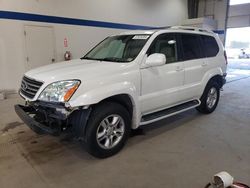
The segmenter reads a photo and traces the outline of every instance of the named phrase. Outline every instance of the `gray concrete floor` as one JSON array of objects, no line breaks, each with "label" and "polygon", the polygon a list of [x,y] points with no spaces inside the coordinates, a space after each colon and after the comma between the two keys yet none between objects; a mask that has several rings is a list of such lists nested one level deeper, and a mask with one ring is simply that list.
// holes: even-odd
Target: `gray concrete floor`
[{"label": "gray concrete floor", "polygon": [[228,59],[228,68],[234,69],[249,70],[250,70],[250,59]]},{"label": "gray concrete floor", "polygon": [[25,126],[15,114],[13,105],[22,101],[16,97],[0,102],[0,188],[7,188],[43,188],[47,187],[56,188],[111,187],[144,187],[202,188],[210,181],[213,174],[222,171],[229,171],[237,180],[250,184],[250,81],[250,77],[227,84],[224,88],[218,108],[212,115],[202,115],[193,110],[151,125],[144,129],[144,134],[131,137],[126,146],[118,155],[104,160],[98,160],[88,155],[77,142],[71,141],[67,142],[51,136],[38,136]]},{"label": "gray concrete floor", "polygon": [[250,59],[228,59],[228,74],[227,78],[228,82],[230,82],[241,79],[250,78]]}]

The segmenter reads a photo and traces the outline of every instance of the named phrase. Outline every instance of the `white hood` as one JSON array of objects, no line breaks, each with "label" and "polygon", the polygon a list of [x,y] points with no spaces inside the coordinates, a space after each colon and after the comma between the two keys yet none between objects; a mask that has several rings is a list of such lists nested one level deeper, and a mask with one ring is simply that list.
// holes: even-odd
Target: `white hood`
[{"label": "white hood", "polygon": [[34,69],[30,71],[25,74],[27,77],[35,79],[35,80],[42,81],[46,83],[50,83],[63,80],[75,79],[84,80],[99,77],[106,75],[114,74],[114,73],[118,74],[123,72],[125,67],[130,63],[124,63],[110,62],[102,61],[84,60],[76,59],[78,60],[74,60],[65,62],[57,63],[49,65]]}]

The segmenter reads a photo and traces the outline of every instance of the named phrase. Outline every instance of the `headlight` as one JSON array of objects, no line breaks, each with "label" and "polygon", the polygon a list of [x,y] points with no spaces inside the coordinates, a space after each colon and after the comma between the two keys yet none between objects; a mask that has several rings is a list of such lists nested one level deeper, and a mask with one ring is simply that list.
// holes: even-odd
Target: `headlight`
[{"label": "headlight", "polygon": [[39,100],[43,101],[56,102],[67,102],[72,96],[78,88],[80,84],[80,81],[78,80],[71,80],[67,81],[61,81],[53,83],[47,86],[41,94],[40,93]]}]

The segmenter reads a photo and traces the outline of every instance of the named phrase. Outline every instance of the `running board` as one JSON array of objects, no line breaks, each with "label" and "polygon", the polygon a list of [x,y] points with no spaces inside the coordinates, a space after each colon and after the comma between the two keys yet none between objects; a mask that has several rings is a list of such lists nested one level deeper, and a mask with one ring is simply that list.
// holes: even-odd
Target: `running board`
[{"label": "running board", "polygon": [[156,112],[146,115],[142,116],[142,120],[140,124],[140,125],[144,125],[152,123],[169,117],[186,111],[194,108],[199,106],[201,104],[200,100],[193,100],[173,107]]}]

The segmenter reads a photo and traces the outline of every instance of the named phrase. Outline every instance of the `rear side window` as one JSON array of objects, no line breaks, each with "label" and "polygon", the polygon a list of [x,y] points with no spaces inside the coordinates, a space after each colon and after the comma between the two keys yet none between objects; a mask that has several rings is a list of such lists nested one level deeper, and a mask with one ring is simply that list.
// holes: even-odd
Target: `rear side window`
[{"label": "rear side window", "polygon": [[214,37],[202,35],[201,37],[202,41],[202,46],[204,54],[205,52],[206,57],[214,57],[218,54],[219,50],[219,47]]},{"label": "rear side window", "polygon": [[200,44],[200,37],[199,35],[189,34],[181,34],[182,47],[183,53],[183,60],[189,60],[203,58],[203,57]]}]

